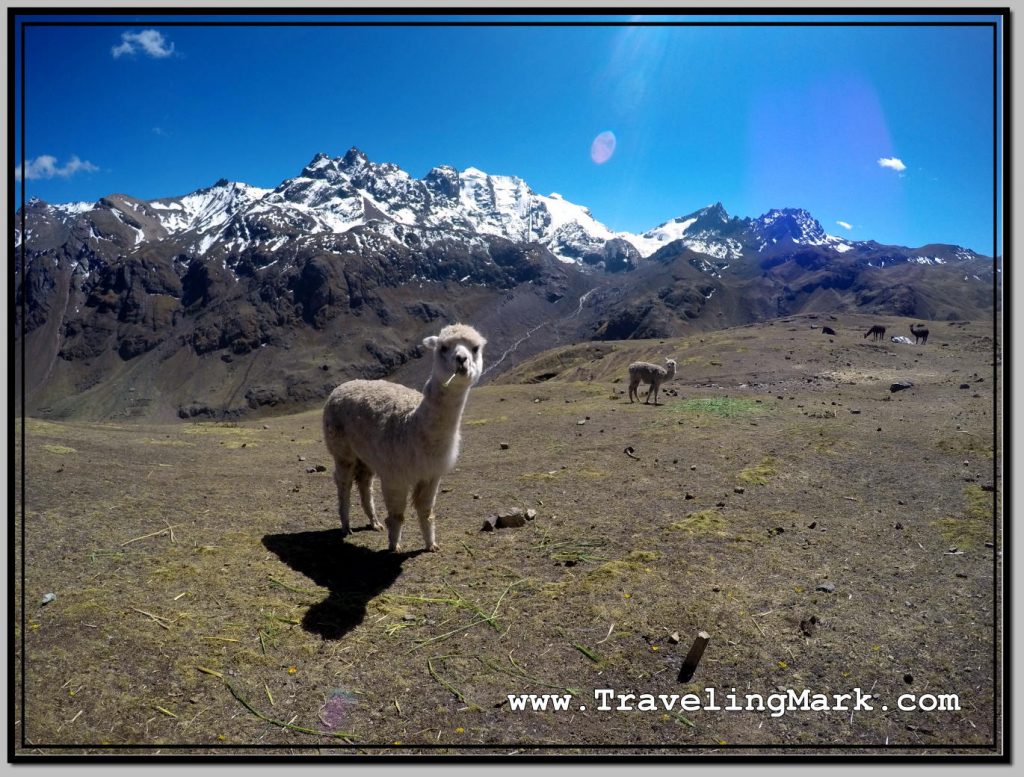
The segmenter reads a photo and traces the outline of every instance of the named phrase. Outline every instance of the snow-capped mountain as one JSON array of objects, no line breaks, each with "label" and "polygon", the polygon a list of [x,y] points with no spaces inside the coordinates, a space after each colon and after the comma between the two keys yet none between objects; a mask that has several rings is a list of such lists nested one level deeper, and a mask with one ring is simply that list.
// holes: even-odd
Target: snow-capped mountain
[{"label": "snow-capped mountain", "polygon": [[[295,177],[286,180],[272,190],[224,180],[187,195],[146,202],[118,194],[95,202],[53,206],[53,214],[66,226],[86,214],[107,211],[134,236],[126,243],[171,239],[182,242],[190,255],[203,256],[219,245],[236,252],[252,247],[277,250],[289,241],[320,234],[344,234],[357,227],[369,225],[391,234],[393,224],[414,230],[429,243],[457,234],[501,237],[516,242],[539,242],[565,262],[578,262],[590,252],[600,253],[617,235],[595,219],[587,208],[571,203],[558,194],[539,195],[518,177],[488,174],[472,167],[460,172],[449,166],[434,167],[423,179],[415,179],[395,165],[373,163],[355,147],[338,159],[320,153]],[[114,239],[114,235],[98,232],[92,239]]]},{"label": "snow-capped mountain", "polygon": [[144,200],[119,192],[89,203],[49,204],[34,198],[15,216],[15,274],[16,332],[26,343],[25,369],[33,407],[106,418],[149,401],[183,416],[237,414],[248,409],[306,402],[323,397],[338,375],[383,376],[414,359],[417,339],[440,320],[470,319],[483,327],[506,368],[535,349],[588,338],[660,337],[811,310],[868,310],[927,319],[977,315],[992,307],[996,262],[962,247],[937,244],[911,248],[832,237],[806,210],[780,207],[754,218],[731,216],[719,202],[637,234],[614,232],[588,210],[556,193],[540,194],[519,177],[437,165],[419,180],[391,163],[375,163],[354,147],[340,158],[318,153],[299,173],[270,189],[224,180],[185,195]]},{"label": "snow-capped mountain", "polygon": [[[342,235],[362,226],[398,240],[411,232],[426,246],[458,235],[466,242],[475,237],[498,237],[517,243],[540,243],[562,262],[616,269],[633,269],[639,261],[675,242],[719,262],[738,259],[747,254],[771,255],[801,246],[821,246],[841,255],[858,247],[870,252],[878,245],[868,241],[853,242],[827,233],[805,209],[777,208],[755,218],[730,217],[721,202],[671,220],[640,234],[613,231],[596,219],[587,207],[570,202],[557,193],[539,194],[518,177],[488,174],[471,166],[461,172],[450,166],[437,166],[419,180],[392,163],[374,163],[355,147],[339,158],[319,153],[296,175],[271,190],[225,180],[183,196],[144,201],[125,195],[111,195],[96,202],[48,206],[51,217],[68,230],[89,221],[86,240],[111,241],[125,251],[150,241],[175,240],[187,256],[204,256],[215,250],[236,254],[252,249],[274,252],[288,244],[317,235]],[[913,261],[948,261],[947,257],[978,256],[967,249],[956,247],[936,257],[914,257]],[[42,215],[47,208],[37,208],[34,215]]]}]

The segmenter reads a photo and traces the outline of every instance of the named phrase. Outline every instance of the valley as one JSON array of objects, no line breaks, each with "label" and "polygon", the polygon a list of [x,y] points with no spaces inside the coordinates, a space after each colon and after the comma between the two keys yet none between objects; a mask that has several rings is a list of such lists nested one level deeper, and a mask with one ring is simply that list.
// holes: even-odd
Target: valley
[{"label": "valley", "polygon": [[343,378],[396,376],[420,380],[420,341],[441,321],[471,321],[487,334],[495,360],[487,380],[544,350],[579,342],[682,337],[799,314],[871,314],[945,321],[992,319],[1001,305],[1001,260],[958,246],[931,244],[914,249],[832,236],[803,208],[775,208],[755,218],[731,216],[719,202],[637,234],[612,232],[583,207],[554,194],[540,195],[518,177],[438,166],[418,180],[393,164],[373,162],[355,147],[340,158],[318,153],[299,174],[270,189],[225,180],[183,196],[146,200],[115,193],[91,203],[52,204],[30,199],[15,217],[15,387],[26,414],[52,420],[201,419],[227,421],[312,408]]}]

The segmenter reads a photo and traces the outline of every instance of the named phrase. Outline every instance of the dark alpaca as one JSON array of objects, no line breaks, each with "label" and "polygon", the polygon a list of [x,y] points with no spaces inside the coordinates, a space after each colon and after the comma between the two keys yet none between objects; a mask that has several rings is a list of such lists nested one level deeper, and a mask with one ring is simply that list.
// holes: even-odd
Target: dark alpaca
[{"label": "dark alpaca", "polygon": [[915,344],[926,344],[928,339],[929,331],[924,325],[917,325],[911,324],[910,327],[911,332],[915,337]]},{"label": "dark alpaca", "polygon": [[864,335],[865,338],[872,334],[874,340],[883,340],[886,329],[883,325],[873,325]]},{"label": "dark alpaca", "polygon": [[836,333],[831,327],[825,326],[822,329],[822,333],[828,335],[835,335]]}]

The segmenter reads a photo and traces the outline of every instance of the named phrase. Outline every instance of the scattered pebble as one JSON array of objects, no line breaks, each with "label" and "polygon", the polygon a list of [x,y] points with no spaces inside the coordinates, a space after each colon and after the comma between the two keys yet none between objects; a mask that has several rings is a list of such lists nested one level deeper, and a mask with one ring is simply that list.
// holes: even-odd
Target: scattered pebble
[{"label": "scattered pebble", "polygon": [[41,601],[41,605],[45,605],[53,602],[57,598],[56,594],[51,592],[52,593],[47,593],[42,597]]},{"label": "scattered pebble", "polygon": [[818,585],[815,590],[824,592],[831,593],[835,591],[835,584],[831,582],[825,582]]},{"label": "scattered pebble", "polygon": [[500,441],[499,446],[501,450],[508,450],[510,446],[509,443],[505,442],[501,442]]}]

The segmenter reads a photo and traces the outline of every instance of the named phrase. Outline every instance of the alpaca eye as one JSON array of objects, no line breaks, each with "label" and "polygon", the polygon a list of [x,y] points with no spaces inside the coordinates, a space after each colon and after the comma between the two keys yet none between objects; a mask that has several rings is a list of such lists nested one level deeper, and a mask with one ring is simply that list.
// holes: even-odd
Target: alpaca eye
[{"label": "alpaca eye", "polygon": [[441,353],[447,353],[449,349],[448,345],[442,345],[440,349]]},{"label": "alpaca eye", "polygon": [[472,349],[472,353],[475,355],[477,355],[479,351],[479,346],[474,346]]}]

